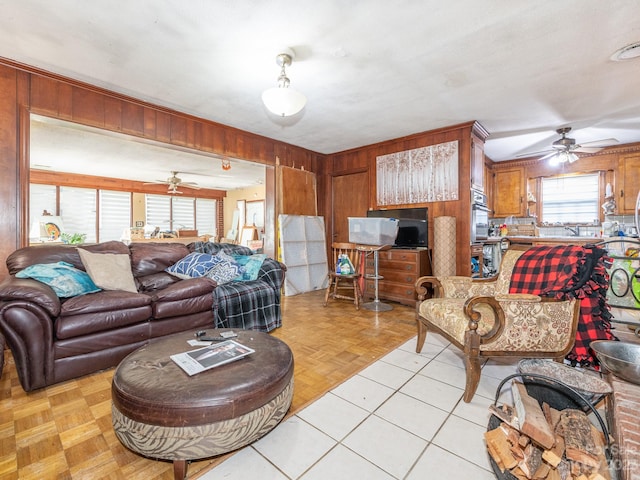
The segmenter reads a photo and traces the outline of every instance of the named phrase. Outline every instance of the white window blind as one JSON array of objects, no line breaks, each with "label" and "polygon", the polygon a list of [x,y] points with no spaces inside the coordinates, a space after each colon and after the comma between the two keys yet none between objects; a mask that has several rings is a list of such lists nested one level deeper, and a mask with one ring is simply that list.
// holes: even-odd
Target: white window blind
[{"label": "white window blind", "polygon": [[131,193],[118,191],[99,190],[100,202],[99,242],[114,240],[121,240],[123,236],[124,231],[131,227]]},{"label": "white window blind", "polygon": [[164,195],[153,195],[147,194],[145,195],[146,213],[146,223],[148,227],[157,227],[162,231],[170,230],[171,212],[171,197]]},{"label": "white window blind", "polygon": [[542,179],[542,218],[544,222],[554,223],[558,222],[575,224],[580,223],[592,223],[599,218],[598,202],[599,196],[599,174],[586,174],[588,175],[565,176]]},{"label": "white window blind", "polygon": [[39,219],[45,210],[52,215],[56,215],[56,186],[54,185],[30,184],[30,210],[29,214],[30,222]]},{"label": "white window blind", "polygon": [[195,229],[195,199],[191,197],[178,197],[174,196],[172,199],[172,230],[187,229]]},{"label": "white window blind", "polygon": [[216,200],[208,199],[196,199],[196,227],[199,235],[204,235],[217,236],[217,204]]},{"label": "white window blind", "polygon": [[96,228],[96,189],[91,189],[68,187],[60,187],[60,214],[62,218],[64,226],[64,233],[75,234],[86,234],[85,242],[89,243],[93,243],[97,241]]}]

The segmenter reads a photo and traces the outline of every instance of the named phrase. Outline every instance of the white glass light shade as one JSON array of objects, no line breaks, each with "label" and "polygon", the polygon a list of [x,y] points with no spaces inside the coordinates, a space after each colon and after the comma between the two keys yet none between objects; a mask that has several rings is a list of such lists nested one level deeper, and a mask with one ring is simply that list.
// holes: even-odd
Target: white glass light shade
[{"label": "white glass light shade", "polygon": [[303,109],[307,100],[305,96],[299,92],[289,87],[274,87],[264,91],[262,95],[263,102],[268,110],[274,114],[282,117],[295,115]]},{"label": "white glass light shade", "polygon": [[551,157],[550,162],[551,166],[555,166],[565,162],[572,163],[579,159],[579,158],[575,153],[566,151],[561,151]]}]

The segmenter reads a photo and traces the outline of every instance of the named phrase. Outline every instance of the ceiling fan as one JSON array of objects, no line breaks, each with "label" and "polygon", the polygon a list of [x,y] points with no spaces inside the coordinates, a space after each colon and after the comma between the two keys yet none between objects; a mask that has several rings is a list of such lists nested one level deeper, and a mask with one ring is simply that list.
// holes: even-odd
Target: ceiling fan
[{"label": "ceiling fan", "polygon": [[617,139],[612,138],[593,141],[577,144],[575,139],[565,136],[571,131],[571,127],[557,128],[556,133],[562,136],[561,138],[553,142],[549,149],[537,152],[532,152],[518,155],[518,157],[529,157],[541,154],[545,154],[539,160],[551,158],[551,164],[558,164],[567,162],[572,163],[576,161],[579,157],[576,153],[587,153],[591,154],[599,151],[611,144],[618,143]]},{"label": "ceiling fan", "polygon": [[168,194],[182,194],[182,192],[178,190],[179,185],[180,186],[193,189],[200,189],[196,182],[183,182],[182,179],[177,176],[178,171],[171,171],[172,176],[164,180],[158,180],[151,182],[147,182],[144,184],[164,184],[168,186]]}]

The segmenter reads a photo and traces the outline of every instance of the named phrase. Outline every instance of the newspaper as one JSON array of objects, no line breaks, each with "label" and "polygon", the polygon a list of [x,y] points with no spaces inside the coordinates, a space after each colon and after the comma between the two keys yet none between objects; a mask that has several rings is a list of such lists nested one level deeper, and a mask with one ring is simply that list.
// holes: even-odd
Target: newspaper
[{"label": "newspaper", "polygon": [[233,340],[220,341],[205,347],[172,355],[169,357],[190,376],[215,367],[237,360],[253,353],[254,350],[239,343]]}]

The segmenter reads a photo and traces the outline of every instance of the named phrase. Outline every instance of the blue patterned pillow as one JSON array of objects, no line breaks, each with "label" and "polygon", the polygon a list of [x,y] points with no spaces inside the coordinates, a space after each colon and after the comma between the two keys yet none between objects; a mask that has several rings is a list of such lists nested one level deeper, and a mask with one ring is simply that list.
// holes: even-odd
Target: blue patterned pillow
[{"label": "blue patterned pillow", "polygon": [[258,277],[259,271],[267,255],[265,254],[255,254],[250,256],[244,255],[233,255],[234,258],[237,263],[244,267],[244,273],[233,280],[240,281],[249,281],[256,280]]},{"label": "blue patterned pillow", "polygon": [[214,280],[219,284],[223,284],[233,280],[244,272],[244,268],[240,265],[229,255],[223,252],[220,252],[215,255],[214,262],[215,265],[208,271],[206,275]]},{"label": "blue patterned pillow", "polygon": [[189,254],[171,266],[166,268],[165,271],[179,278],[184,279],[202,277],[215,265],[214,257],[209,254],[193,252]]},{"label": "blue patterned pillow", "polygon": [[22,270],[14,275],[18,278],[31,278],[46,284],[52,288],[58,297],[66,298],[100,291],[87,273],[81,270],[74,268],[72,264],[60,261],[60,262],[48,264],[38,264],[32,265]]}]

